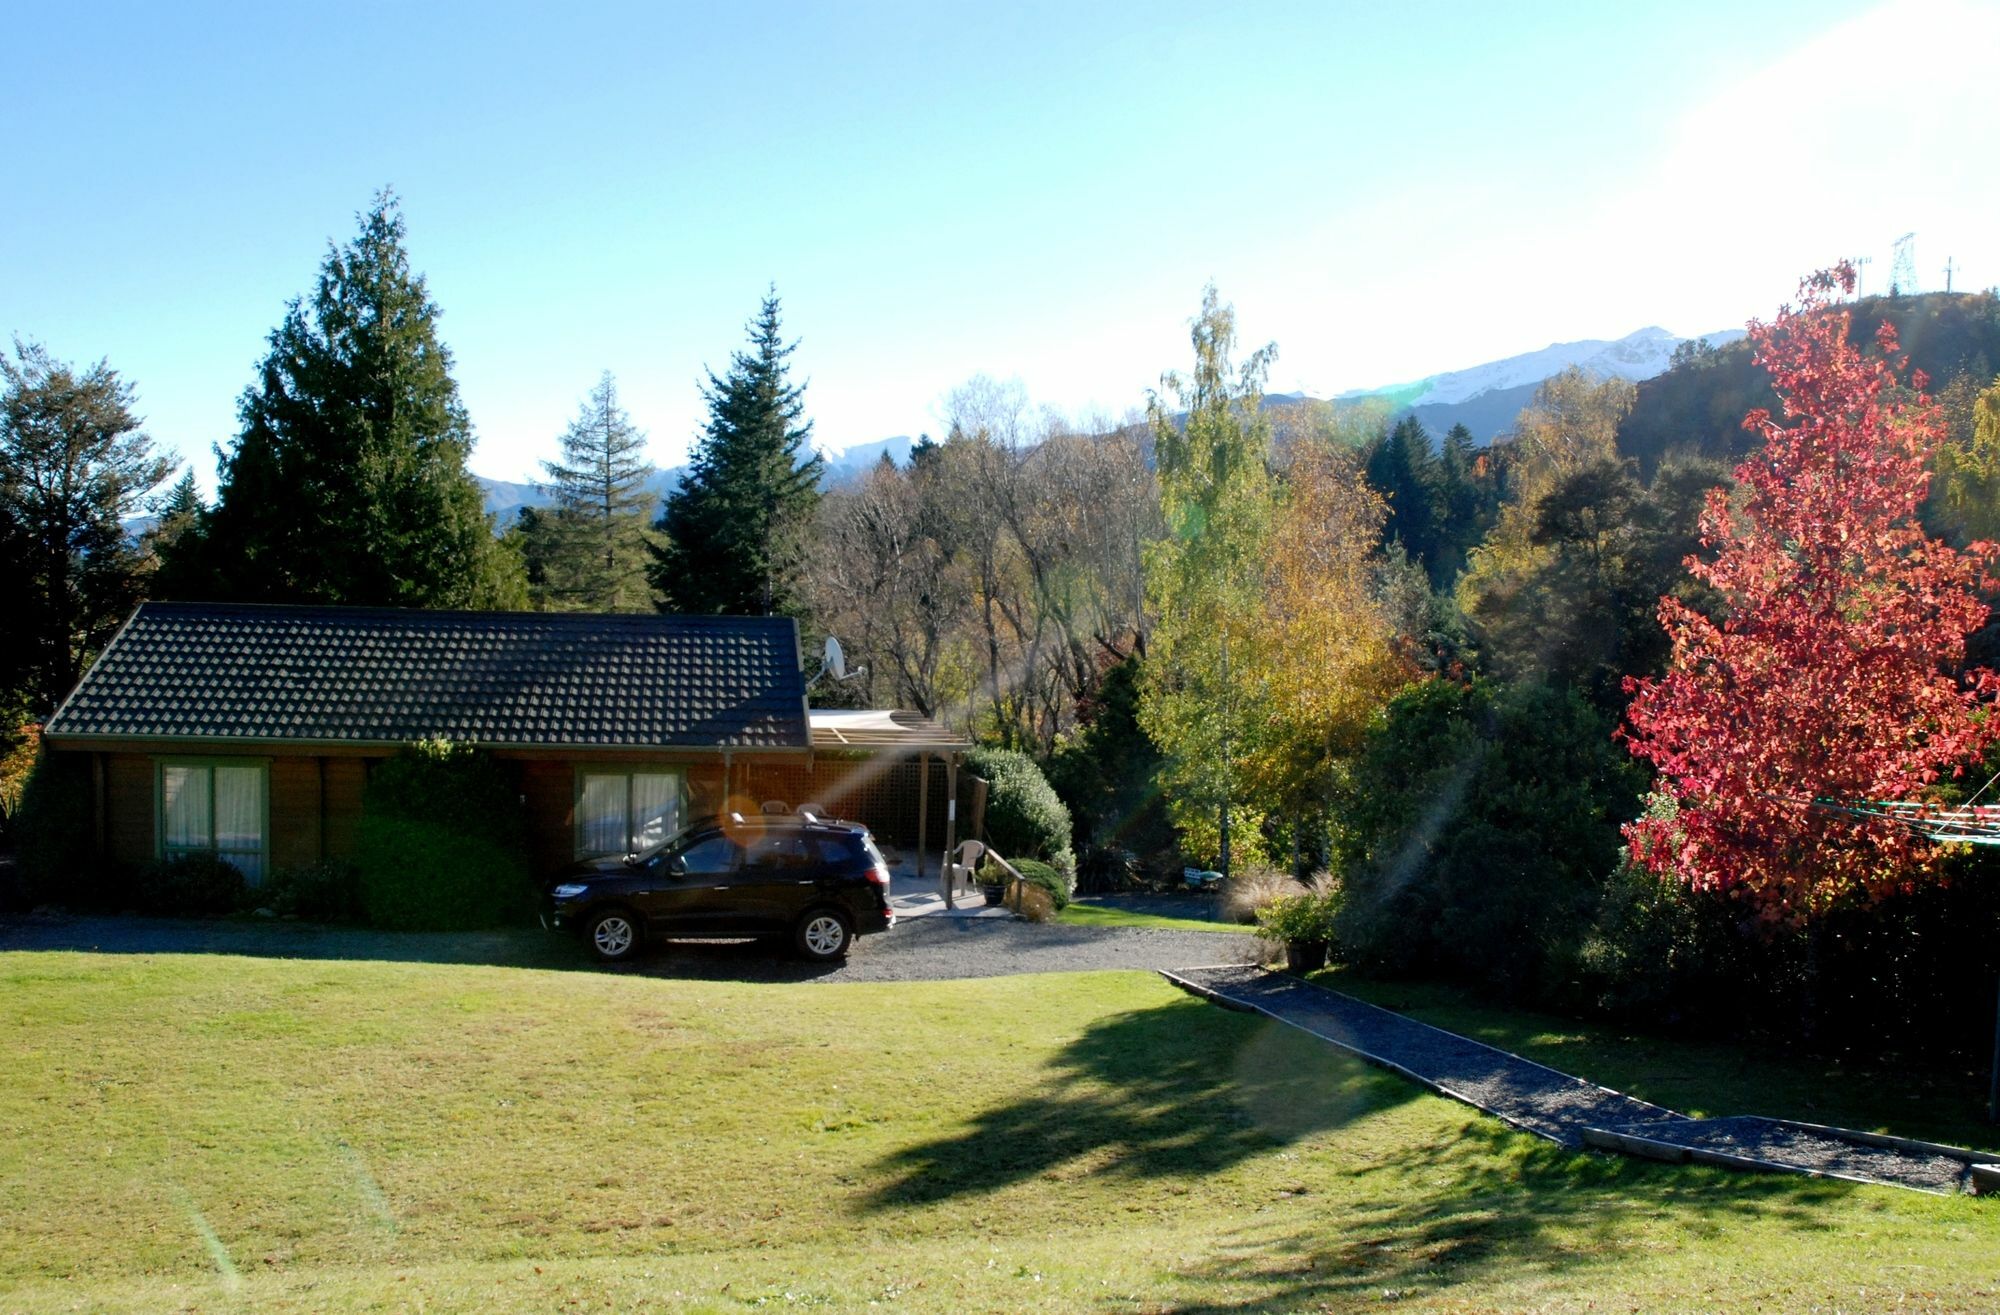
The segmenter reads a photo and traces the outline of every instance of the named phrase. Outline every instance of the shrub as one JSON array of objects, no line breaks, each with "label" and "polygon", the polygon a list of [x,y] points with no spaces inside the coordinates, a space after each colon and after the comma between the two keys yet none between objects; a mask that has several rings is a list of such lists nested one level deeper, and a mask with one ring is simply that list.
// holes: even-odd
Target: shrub
[{"label": "shrub", "polygon": [[249,891],[242,873],[232,864],[210,853],[187,853],[149,863],[139,870],[133,888],[134,902],[141,912],[163,916],[196,916],[228,913],[243,908]]},{"label": "shrub", "polygon": [[1053,920],[1059,910],[1049,891],[1036,883],[1010,882],[1005,902],[1007,906],[1014,909],[1030,922],[1045,923]]},{"label": "shrub", "polygon": [[1140,858],[1129,850],[1116,845],[1088,845],[1078,859],[1075,886],[1080,893],[1099,894],[1131,890],[1142,884],[1143,870]]},{"label": "shrub", "polygon": [[525,851],[526,827],[515,786],[499,765],[472,747],[431,740],[410,746],[373,770],[364,798],[355,854],[363,909],[370,924],[394,929],[447,930],[486,927],[524,915],[532,899]]},{"label": "shrub", "polygon": [[1304,886],[1267,864],[1239,864],[1221,886],[1221,912],[1223,920],[1243,924],[1256,923],[1258,911],[1275,899],[1304,893]]},{"label": "shrub", "polygon": [[[1050,864],[1030,859],[1010,860],[1011,864],[1027,885],[1040,889],[1046,893],[1056,911],[1065,908],[1070,901],[1072,888],[1060,869]],[[986,880],[991,873],[996,881],[1005,881],[1004,872],[992,863],[982,867],[982,880]],[[1010,905],[1014,887],[1020,883],[1008,882]]]},{"label": "shrub", "polygon": [[1984,847],[1948,859],[1948,881],[1872,901],[1854,900],[1828,911],[1806,927],[1773,926],[1759,917],[1755,904],[1725,893],[1693,891],[1676,881],[1622,864],[1606,882],[1596,925],[1578,955],[1575,988],[1561,1003],[1653,1024],[1812,1049],[1986,1064],[1992,1041],[1991,998],[2000,952],[1991,931],[2000,917],[2000,856]]},{"label": "shrub", "polygon": [[1293,883],[1294,893],[1275,895],[1256,910],[1257,935],[1265,939],[1285,943],[1318,943],[1332,945],[1336,939],[1336,922],[1342,903],[1342,889],[1339,882],[1325,872],[1304,885]]},{"label": "shrub", "polygon": [[322,922],[360,922],[365,916],[360,873],[353,864],[337,861],[322,861],[304,866],[280,869],[257,891],[260,902],[278,913]]},{"label": "shrub", "polygon": [[1431,679],[1394,698],[1367,737],[1340,818],[1351,845],[1345,869],[1348,896],[1340,921],[1340,942],[1359,963],[1382,971],[1435,971],[1477,981],[1511,995],[1554,998],[1573,977],[1582,944],[1595,923],[1605,876],[1621,850],[1618,824],[1637,812],[1644,774],[1612,738],[1610,722],[1573,692],[1535,686],[1496,695],[1489,686]]},{"label": "shrub", "polygon": [[[984,823],[991,845],[1012,862],[1021,859],[1052,861],[1071,853],[1071,818],[1068,810],[1032,759],[1016,751],[982,747],[968,753],[967,766],[990,783]],[[1068,859],[1073,874],[1074,856]]]},{"label": "shrub", "polygon": [[41,753],[27,772],[12,829],[25,898],[30,903],[51,902],[89,904],[114,894],[104,882],[90,879],[94,870],[91,778],[87,763],[77,756]]}]

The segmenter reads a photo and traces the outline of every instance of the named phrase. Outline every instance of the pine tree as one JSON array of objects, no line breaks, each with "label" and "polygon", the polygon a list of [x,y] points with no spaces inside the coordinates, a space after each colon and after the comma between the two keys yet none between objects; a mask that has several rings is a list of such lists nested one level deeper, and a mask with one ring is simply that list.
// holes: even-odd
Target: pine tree
[{"label": "pine tree", "polygon": [[1437,546],[1433,584],[1446,589],[1463,569],[1468,551],[1484,536],[1494,505],[1492,482],[1481,477],[1473,434],[1462,424],[1454,424],[1444,436],[1437,465]]},{"label": "pine tree", "polygon": [[526,601],[517,563],[499,549],[477,485],[465,468],[474,435],[435,325],[440,311],[410,267],[404,222],[391,192],[377,195],[351,242],[330,249],[309,302],[293,299],[252,385],[238,402],[242,429],[230,449],[220,451],[221,479],[217,505],[167,553],[167,578],[180,593],[235,600],[438,607],[508,606]]},{"label": "pine tree", "polygon": [[44,347],[16,339],[13,359],[0,358],[0,544],[6,568],[0,581],[0,704],[8,714],[46,715],[65,695],[142,594],[146,560],[134,550],[121,522],[141,510],[145,496],[169,475],[173,463],[156,455],[132,408],[134,390],[102,361],[82,372],[54,359]]},{"label": "pine tree", "polygon": [[1422,562],[1435,579],[1434,561],[1439,555],[1438,532],[1439,509],[1438,470],[1428,434],[1415,416],[1404,416],[1369,455],[1366,470],[1368,482],[1389,504],[1385,537],[1401,542],[1410,556]]},{"label": "pine tree", "polygon": [[711,375],[702,392],[710,413],[689,469],[667,499],[656,528],[665,540],[652,546],[651,579],[663,611],[739,614],[796,614],[799,608],[799,579],[825,461],[809,446],[812,424],[802,421],[804,386],[790,383],[787,361],[797,346],[781,340],[779,299],[773,287],[749,327],[749,350],[735,352],[726,377]]},{"label": "pine tree", "polygon": [[143,542],[145,550],[156,557],[197,525],[204,508],[192,470],[188,470],[152,508],[155,523],[145,534]]},{"label": "pine tree", "polygon": [[545,603],[597,611],[645,610],[652,603],[646,575],[649,512],[654,497],[646,485],[655,469],[645,455],[646,439],[619,404],[614,377],[607,370],[582,406],[579,415],[562,437],[562,459],[543,463],[557,507],[546,523],[556,531],[542,564],[543,580],[536,592]]}]

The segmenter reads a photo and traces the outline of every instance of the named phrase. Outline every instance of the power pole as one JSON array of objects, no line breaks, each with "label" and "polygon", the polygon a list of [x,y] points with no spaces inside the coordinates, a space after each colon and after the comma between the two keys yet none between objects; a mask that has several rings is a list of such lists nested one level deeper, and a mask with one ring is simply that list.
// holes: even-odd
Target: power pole
[{"label": "power pole", "polygon": [[1953,276],[1955,269],[1955,261],[1949,256],[1944,270],[1945,276],[1945,291],[1949,294],[1952,290]]},{"label": "power pole", "polygon": [[1856,270],[1856,299],[1859,300],[1865,293],[1865,268],[1873,261],[1871,256],[1862,255],[1855,258],[1852,262]]}]

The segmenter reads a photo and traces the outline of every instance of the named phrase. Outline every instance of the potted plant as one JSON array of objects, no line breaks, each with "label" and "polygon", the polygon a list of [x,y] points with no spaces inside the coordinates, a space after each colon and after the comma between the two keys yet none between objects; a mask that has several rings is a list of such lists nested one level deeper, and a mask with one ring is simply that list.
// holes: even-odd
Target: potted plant
[{"label": "potted plant", "polygon": [[1302,892],[1272,898],[1257,910],[1257,935],[1261,938],[1282,943],[1285,948],[1287,969],[1298,974],[1324,968],[1328,957],[1334,901],[1323,893]]},{"label": "potted plant", "polygon": [[976,871],[976,881],[985,904],[990,907],[1001,905],[1005,896],[1007,875],[998,865],[988,861],[982,861]]}]

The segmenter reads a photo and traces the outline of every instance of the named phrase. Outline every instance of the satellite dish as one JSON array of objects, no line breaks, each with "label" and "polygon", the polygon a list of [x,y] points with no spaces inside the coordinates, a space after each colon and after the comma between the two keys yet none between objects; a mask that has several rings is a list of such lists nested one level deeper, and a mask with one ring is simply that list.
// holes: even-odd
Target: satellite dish
[{"label": "satellite dish", "polygon": [[844,652],[836,636],[830,635],[826,638],[824,652],[824,670],[830,673],[837,680],[846,678],[847,673]]}]

